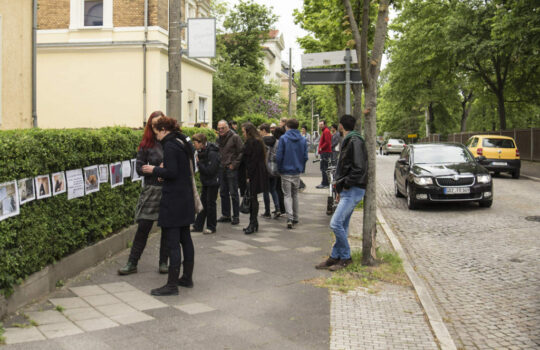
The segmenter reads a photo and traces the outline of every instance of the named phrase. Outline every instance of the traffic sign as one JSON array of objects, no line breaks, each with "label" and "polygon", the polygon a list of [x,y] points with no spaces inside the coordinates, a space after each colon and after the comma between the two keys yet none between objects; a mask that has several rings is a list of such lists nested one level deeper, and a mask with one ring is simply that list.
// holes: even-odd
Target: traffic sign
[{"label": "traffic sign", "polygon": [[[329,69],[301,69],[300,76],[301,84],[306,85],[342,85],[346,84],[346,69]],[[357,69],[350,69],[350,84],[360,84],[362,83],[360,71]]]},{"label": "traffic sign", "polygon": [[[315,67],[320,66],[341,65],[345,64],[344,58],[346,54],[345,50],[341,51],[333,51],[317,53],[313,53],[305,54],[301,55],[302,68]],[[356,51],[351,50],[351,63],[357,63],[357,58]]]},{"label": "traffic sign", "polygon": [[408,134],[408,138],[416,138],[419,136],[416,134]]}]

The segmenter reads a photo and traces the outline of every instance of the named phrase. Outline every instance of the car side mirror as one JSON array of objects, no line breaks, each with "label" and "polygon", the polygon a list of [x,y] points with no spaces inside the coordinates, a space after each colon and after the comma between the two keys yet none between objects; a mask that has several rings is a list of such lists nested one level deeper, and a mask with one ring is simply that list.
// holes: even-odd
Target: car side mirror
[{"label": "car side mirror", "polygon": [[408,165],[408,161],[407,158],[399,158],[397,162],[400,164],[404,165]]},{"label": "car side mirror", "polygon": [[487,158],[484,156],[478,156],[476,159],[477,162],[479,163],[485,161]]}]

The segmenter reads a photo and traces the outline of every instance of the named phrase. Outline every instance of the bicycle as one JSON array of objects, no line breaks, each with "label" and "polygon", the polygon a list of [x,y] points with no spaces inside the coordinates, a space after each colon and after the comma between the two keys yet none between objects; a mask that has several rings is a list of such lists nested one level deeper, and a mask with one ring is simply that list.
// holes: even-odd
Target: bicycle
[{"label": "bicycle", "polygon": [[[338,204],[337,199],[338,194],[336,189],[336,185],[334,179],[335,173],[337,166],[337,162],[332,159],[329,160],[329,165],[326,171],[329,182],[328,191],[327,202],[326,215],[333,215]],[[320,159],[315,159],[312,163],[320,162]]]}]

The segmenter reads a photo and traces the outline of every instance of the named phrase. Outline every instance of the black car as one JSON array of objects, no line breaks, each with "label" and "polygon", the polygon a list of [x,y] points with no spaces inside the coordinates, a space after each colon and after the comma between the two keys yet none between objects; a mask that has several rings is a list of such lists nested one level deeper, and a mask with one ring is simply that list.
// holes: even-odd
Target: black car
[{"label": "black car", "polygon": [[433,202],[450,202],[477,201],[481,207],[491,207],[493,199],[493,185],[489,171],[478,163],[467,148],[460,144],[442,143],[435,144],[413,144],[404,149],[395,165],[394,180],[395,193],[396,197],[406,196],[408,209],[416,209],[419,204]]}]

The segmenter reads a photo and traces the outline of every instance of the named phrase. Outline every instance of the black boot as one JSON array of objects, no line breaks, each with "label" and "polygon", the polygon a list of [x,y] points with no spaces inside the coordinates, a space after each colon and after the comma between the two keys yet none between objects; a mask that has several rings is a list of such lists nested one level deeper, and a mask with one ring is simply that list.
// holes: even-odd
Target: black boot
[{"label": "black boot", "polygon": [[183,263],[183,272],[182,276],[178,281],[178,286],[189,288],[193,288],[192,274],[193,274],[194,263],[193,261],[189,262],[185,261]]},{"label": "black boot", "polygon": [[159,288],[151,290],[151,295],[157,296],[161,296],[178,295],[178,288],[177,286],[180,269],[179,267],[173,267],[169,266],[168,277],[167,284]]},{"label": "black boot", "polygon": [[138,272],[137,271],[137,262],[134,262],[130,260],[128,260],[128,261],[125,266],[124,266],[118,270],[118,274],[121,275],[127,275]]}]

